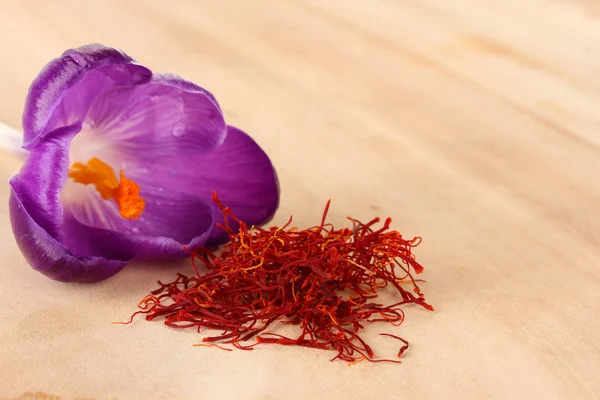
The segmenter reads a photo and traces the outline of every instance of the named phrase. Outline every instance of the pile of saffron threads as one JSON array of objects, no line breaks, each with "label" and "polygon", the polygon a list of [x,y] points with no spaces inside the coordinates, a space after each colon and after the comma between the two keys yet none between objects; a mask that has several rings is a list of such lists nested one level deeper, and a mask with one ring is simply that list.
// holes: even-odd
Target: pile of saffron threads
[{"label": "pile of saffron threads", "polygon": [[[146,321],[163,317],[165,325],[175,328],[203,328],[221,331],[217,336],[204,337],[202,346],[216,346],[226,350],[232,350],[218,344],[227,344],[247,351],[259,344],[293,345],[338,351],[333,360],[339,359],[352,363],[364,360],[398,362],[398,360],[376,358],[372,349],[358,334],[366,322],[380,321],[400,325],[405,318],[401,306],[412,303],[430,310],[434,309],[425,300],[413,275],[424,271],[410,250],[421,242],[421,238],[404,239],[398,231],[390,229],[390,217],[378,229],[379,217],[366,223],[350,218],[352,228],[335,229],[326,220],[330,202],[326,206],[320,225],[303,230],[291,226],[291,218],[285,226],[269,228],[249,227],[223,205],[215,194],[212,198],[224,213],[224,223],[217,225],[228,233],[230,240],[218,254],[208,249],[190,250],[195,277],[178,274],[174,281],[166,284],[158,282],[160,286],[138,304],[140,310],[133,314],[129,323],[139,314],[145,314]],[[297,337],[288,337],[266,331],[276,322],[299,325],[301,331]],[[399,296],[396,303],[385,305],[372,301],[378,297],[378,289],[392,287]],[[408,342],[396,335],[381,334],[401,341],[398,358],[408,349]],[[209,271],[203,274],[198,272],[198,261]],[[240,226],[236,232],[230,225],[230,219]]]}]

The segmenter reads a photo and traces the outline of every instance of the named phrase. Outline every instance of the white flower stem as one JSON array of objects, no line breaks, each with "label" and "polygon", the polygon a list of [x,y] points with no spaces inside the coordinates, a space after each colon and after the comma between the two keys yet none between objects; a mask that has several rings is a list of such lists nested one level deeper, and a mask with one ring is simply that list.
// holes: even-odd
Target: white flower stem
[{"label": "white flower stem", "polygon": [[23,134],[16,129],[0,121],[0,150],[15,155],[24,156],[28,153],[22,147],[23,138]]}]

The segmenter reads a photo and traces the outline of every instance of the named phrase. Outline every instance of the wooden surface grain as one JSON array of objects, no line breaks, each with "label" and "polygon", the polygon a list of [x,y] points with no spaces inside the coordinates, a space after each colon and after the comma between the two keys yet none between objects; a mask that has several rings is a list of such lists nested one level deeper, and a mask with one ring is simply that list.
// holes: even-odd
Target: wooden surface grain
[{"label": "wooden surface grain", "polygon": [[[187,271],[188,265],[132,265],[111,280],[95,285],[68,285],[51,281],[29,269],[16,247],[8,221],[8,185],[0,186],[0,398],[28,398],[39,392],[64,398],[127,399],[345,399],[349,398],[408,399],[600,399],[600,46],[600,6],[596,0],[318,0],[112,1],[0,1],[0,120],[18,127],[27,87],[43,65],[65,49],[95,41],[119,47],[155,71],[173,71],[210,89],[220,101],[228,122],[249,131],[272,157],[281,178],[282,202],[274,223],[283,223],[292,213],[298,226],[314,225],[327,198],[333,199],[331,221],[340,226],[348,214],[365,220],[375,215],[392,217],[397,230],[425,238],[415,254],[426,267],[424,292],[437,309],[434,313],[408,308],[404,325],[386,331],[402,335],[413,345],[401,366],[331,363],[327,352],[269,346],[250,352],[223,352],[191,347],[198,335],[171,331],[156,323],[138,322],[125,328],[109,322],[126,318],[157,279],[169,279],[177,271]],[[0,177],[4,182],[19,169],[20,160],[4,154],[0,158]],[[376,326],[367,335],[381,353],[394,352],[394,344],[378,339]]]}]

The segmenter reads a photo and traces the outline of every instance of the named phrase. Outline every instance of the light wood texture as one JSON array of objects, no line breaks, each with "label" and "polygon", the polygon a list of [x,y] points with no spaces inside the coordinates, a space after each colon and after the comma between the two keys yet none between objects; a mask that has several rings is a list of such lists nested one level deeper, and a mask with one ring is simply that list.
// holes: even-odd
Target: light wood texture
[{"label": "light wood texture", "polygon": [[[0,188],[0,397],[15,398],[26,392],[40,392],[69,398],[122,399],[585,399],[600,398],[600,96],[600,6],[596,0],[315,0],[105,1],[0,2],[0,120],[18,126],[28,85],[44,64],[67,48],[95,41],[118,46],[155,71],[174,71],[210,89],[220,101],[229,122],[250,132],[271,155],[281,178],[282,204],[274,223],[283,223],[292,213],[298,226],[314,225],[327,198],[333,199],[331,221],[340,226],[348,214],[365,220],[375,215],[394,217],[394,226],[409,236],[421,235],[425,240],[415,253],[426,268],[424,290],[436,313],[408,307],[406,324],[396,328],[373,326],[367,335],[381,356],[396,352],[396,344],[378,337],[380,329],[401,335],[413,345],[401,365],[330,363],[328,352],[266,346],[251,352],[227,352],[190,346],[199,340],[196,334],[169,330],[160,324],[140,320],[128,327],[109,324],[126,318],[158,279],[170,279],[176,271],[188,271],[188,265],[132,265],[114,278],[97,285],[57,284],[28,268],[17,248],[8,223],[7,184]],[[0,179],[5,182],[20,166],[16,157],[0,156]]]}]

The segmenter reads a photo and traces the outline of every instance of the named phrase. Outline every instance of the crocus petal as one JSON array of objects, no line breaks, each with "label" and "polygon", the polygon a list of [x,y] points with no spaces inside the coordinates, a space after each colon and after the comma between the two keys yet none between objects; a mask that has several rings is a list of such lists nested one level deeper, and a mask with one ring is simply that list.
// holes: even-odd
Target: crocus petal
[{"label": "crocus petal", "polygon": [[183,78],[178,75],[171,73],[159,73],[153,75],[152,82],[168,86],[174,87],[187,92],[194,93],[201,93],[208,97],[214,104],[219,110],[221,110],[219,105],[214,95],[207,90],[194,83]]},{"label": "crocus petal", "polygon": [[212,98],[202,91],[186,91],[174,86],[154,81],[145,85],[115,88],[105,92],[97,97],[90,109],[86,119],[89,124],[89,132],[84,133],[96,137],[100,136],[123,153],[140,155],[145,158],[153,158],[153,161],[163,163],[162,158],[176,154],[180,156],[212,150],[221,144],[226,134],[226,126],[221,111]]},{"label": "crocus petal", "polygon": [[46,134],[61,126],[72,124],[83,119],[95,98],[102,92],[110,88],[125,85],[134,85],[148,82],[151,78],[152,74],[150,70],[137,64],[131,57],[116,49],[97,44],[93,44],[65,51],[61,57],[53,60],[46,65],[30,87],[23,115],[24,139],[24,147],[29,149],[34,146],[37,141]]},{"label": "crocus petal", "polygon": [[[112,254],[112,259],[100,256],[87,256],[77,257],[65,246],[53,237],[41,226],[34,220],[25,205],[25,199],[31,204],[31,200],[18,177],[14,177],[10,182],[11,190],[9,201],[9,209],[12,228],[18,245],[25,258],[33,268],[52,279],[67,282],[77,281],[82,282],[93,282],[103,280],[119,272],[131,258],[132,254],[127,254],[127,247],[117,247],[113,240],[111,244],[110,231],[104,236],[105,241],[96,241],[110,249],[106,254]],[[81,238],[99,239],[101,235],[93,230],[86,230]],[[124,250],[119,255],[119,249]],[[96,254],[100,254],[96,248]],[[34,207],[33,212],[37,211]]]},{"label": "crocus petal", "polygon": [[[198,153],[189,154],[184,157],[177,155],[162,157],[160,163],[153,163],[151,159],[138,154],[125,154],[120,158],[133,167],[128,170],[131,177],[142,186],[159,188],[165,192],[184,192],[204,199],[214,206],[211,200],[213,191],[216,191],[223,203],[230,207],[235,214],[249,225],[262,225],[271,219],[279,203],[279,188],[277,176],[269,158],[256,142],[244,132],[234,127],[228,127],[227,135],[222,145],[208,153]],[[221,230],[213,229],[208,239],[208,244],[221,243],[227,238]],[[219,210],[215,208],[213,215],[215,222],[222,221],[222,216]],[[115,145],[115,150],[119,151],[121,146]]]},{"label": "crocus petal", "polygon": [[[138,220],[126,220],[121,217],[114,202],[103,200],[88,186],[83,195],[79,194],[73,201],[66,197],[64,202],[65,212],[81,225],[118,232],[123,240],[127,240],[135,251],[135,259],[168,259],[185,257],[189,255],[185,248],[196,248],[204,245],[208,236],[215,227],[212,207],[204,200],[189,194],[163,190],[152,185],[140,184],[141,194],[147,204],[141,216]],[[77,231],[70,231],[70,226],[65,224],[65,237],[72,249],[76,252],[86,252],[87,243],[79,243]]]},{"label": "crocus petal", "polygon": [[[18,244],[25,257],[32,267],[53,279],[64,281],[76,281],[89,282],[105,279],[121,270],[134,255],[132,247],[125,242],[114,232],[81,226],[74,223],[66,224],[62,205],[59,199],[60,192],[66,179],[69,162],[69,146],[72,139],[81,130],[81,122],[63,127],[45,135],[31,151],[28,158],[18,174],[10,180],[11,190],[9,206],[12,228]],[[79,242],[79,246],[74,248],[70,242],[75,237]]]},{"label": "crocus petal", "polygon": [[37,146],[31,150],[27,160],[17,176],[19,181],[21,190],[22,200],[31,217],[41,228],[46,230],[51,236],[58,240],[62,239],[62,206],[59,199],[59,194],[66,179],[69,162],[69,146],[72,139],[81,130],[81,122],[76,124],[57,129],[44,137]]}]

